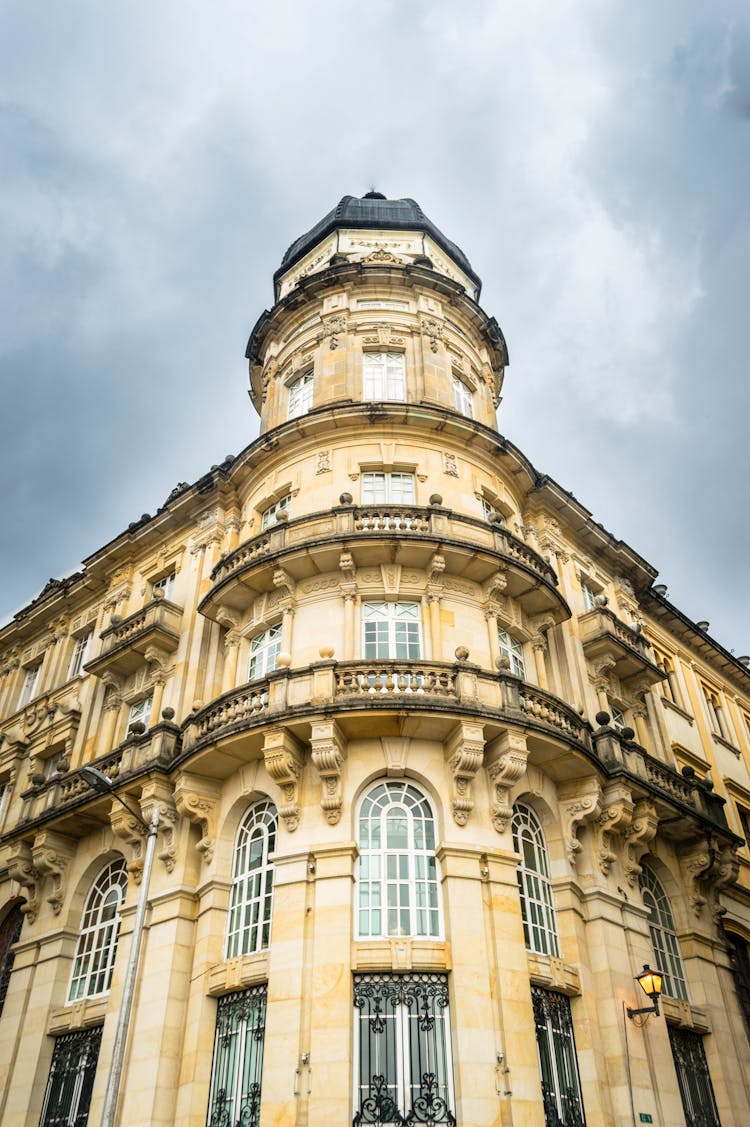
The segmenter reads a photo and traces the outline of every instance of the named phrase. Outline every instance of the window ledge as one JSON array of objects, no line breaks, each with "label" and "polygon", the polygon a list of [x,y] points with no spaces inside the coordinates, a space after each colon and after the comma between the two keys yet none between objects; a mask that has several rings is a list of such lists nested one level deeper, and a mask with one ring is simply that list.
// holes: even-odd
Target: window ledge
[{"label": "window ledge", "polygon": [[269,953],[267,949],[257,953],[236,957],[215,965],[207,971],[207,993],[211,996],[217,997],[232,991],[267,982],[269,966]]},{"label": "window ledge", "polygon": [[571,996],[581,995],[580,977],[578,969],[574,966],[566,963],[558,957],[527,952],[527,960],[530,978],[533,984]]},{"label": "window ledge", "polygon": [[443,941],[426,939],[416,939],[409,937],[395,937],[387,939],[373,939],[354,942],[352,946],[352,968],[356,971],[391,971],[400,972],[423,971],[447,971],[451,969],[450,945]]},{"label": "window ledge", "polygon": [[95,998],[82,999],[52,1011],[46,1032],[51,1035],[57,1035],[67,1032],[92,1027],[103,1024],[107,1011],[109,999],[109,993]]},{"label": "window ledge", "polygon": [[660,999],[661,1009],[668,1024],[691,1029],[702,1034],[709,1033],[711,1030],[706,1011],[683,1000],[669,997],[662,995]]},{"label": "window ledge", "polygon": [[663,695],[661,698],[664,708],[674,711],[684,719],[692,726],[694,723],[694,719],[692,715],[681,706],[672,701]]},{"label": "window ledge", "polygon": [[711,733],[713,741],[733,753],[738,760],[741,756],[741,750],[729,741],[723,737],[714,732]]}]

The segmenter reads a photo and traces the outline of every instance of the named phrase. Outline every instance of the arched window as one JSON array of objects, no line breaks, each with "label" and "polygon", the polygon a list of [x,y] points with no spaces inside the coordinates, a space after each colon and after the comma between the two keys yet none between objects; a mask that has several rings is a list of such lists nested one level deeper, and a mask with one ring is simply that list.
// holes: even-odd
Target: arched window
[{"label": "arched window", "polygon": [[277,809],[271,801],[263,801],[253,806],[242,821],[235,840],[231,893],[227,937],[227,958],[259,951],[269,946],[273,885],[273,867],[268,856],[275,849],[277,826]]},{"label": "arched window", "polygon": [[388,781],[376,785],[366,796],[360,809],[358,834],[359,860],[358,896],[358,936],[363,937],[422,936],[438,937],[441,933],[434,817],[426,797],[414,786],[404,781]]},{"label": "arched window", "polygon": [[7,913],[0,926],[0,1014],[2,1014],[14,960],[13,946],[19,940],[24,917],[21,905],[16,903]]},{"label": "arched window", "polygon": [[522,856],[517,871],[525,942],[528,950],[540,954],[560,956],[553,894],[551,886],[547,848],[541,824],[532,809],[522,804],[516,804],[513,809],[512,832],[514,848]]},{"label": "arched window", "polygon": [[647,866],[643,866],[639,879],[639,883],[644,903],[649,912],[649,927],[655,963],[664,976],[662,990],[665,995],[687,1001],[688,997],[686,979],[672,912],[668,897],[661,883],[656,876]]},{"label": "arched window", "polygon": [[107,865],[95,880],[84,909],[68,997],[69,1002],[106,993],[110,987],[117,947],[120,924],[119,909],[124,899],[127,887],[127,874],[124,859],[118,858]]}]

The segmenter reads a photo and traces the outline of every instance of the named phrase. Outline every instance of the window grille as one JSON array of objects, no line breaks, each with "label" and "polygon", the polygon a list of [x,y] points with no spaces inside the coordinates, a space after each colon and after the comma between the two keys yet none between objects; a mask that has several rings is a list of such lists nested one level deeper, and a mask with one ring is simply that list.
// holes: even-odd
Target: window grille
[{"label": "window grille", "polygon": [[460,378],[454,375],[453,379],[454,401],[456,410],[466,417],[473,418],[473,395],[471,391]]},{"label": "window grille", "polygon": [[273,884],[273,867],[268,857],[275,849],[277,825],[277,812],[273,803],[266,801],[253,806],[240,825],[234,846],[232,883],[227,933],[227,959],[268,948],[270,934]]},{"label": "window grille", "polygon": [[363,647],[365,659],[405,659],[420,660],[421,654],[420,603],[397,603],[373,602],[363,604]]},{"label": "window grille", "polygon": [[313,400],[313,373],[312,368],[293,381],[288,387],[288,418],[293,419],[306,413],[311,409]]},{"label": "window grille", "polygon": [[545,838],[540,822],[532,809],[521,804],[513,806],[512,831],[514,850],[522,856],[517,871],[524,934],[527,950],[537,953],[556,956],[560,955],[554,900],[550,879],[548,856]]},{"label": "window grille", "polygon": [[365,401],[382,401],[387,400],[404,401],[406,397],[405,392],[405,357],[403,353],[381,352],[364,352],[363,357],[363,397]]},{"label": "window grille", "polygon": [[571,1011],[569,999],[564,995],[532,985],[531,989],[546,1127],[585,1127],[585,1117],[582,1100]]},{"label": "window grille", "polygon": [[207,1122],[207,1127],[257,1127],[260,1121],[261,1087],[266,1011],[267,986],[259,985],[244,991],[226,995],[218,1000],[217,1017]]},{"label": "window grille", "polygon": [[19,701],[19,708],[24,707],[35,695],[41,669],[41,662],[27,669],[26,668]]},{"label": "window grille", "polygon": [[644,903],[649,912],[649,927],[655,963],[663,976],[662,990],[664,995],[688,1001],[687,986],[683,964],[670,903],[662,884],[655,875],[647,866],[643,866],[639,879],[639,883]]},{"label": "window grille", "polygon": [[725,935],[736,992],[745,1023],[747,1035],[750,1040],[750,949],[747,942],[739,935],[732,933],[725,933]]},{"label": "window grille", "polygon": [[13,945],[19,941],[24,916],[20,905],[16,905],[7,914],[0,927],[0,1015],[2,1014],[14,961]]},{"label": "window grille", "polygon": [[87,899],[84,910],[68,996],[69,1003],[85,998],[101,995],[109,990],[114,966],[120,925],[119,909],[127,890],[127,874],[124,860],[120,858],[107,865],[98,876]]},{"label": "window grille", "polygon": [[498,638],[501,655],[507,658],[510,663],[510,668],[513,673],[521,678],[525,678],[525,664],[523,654],[523,646],[521,642],[505,631],[498,627]]},{"label": "window grille", "polygon": [[61,1035],[56,1038],[39,1127],[86,1127],[102,1034],[102,1026]]},{"label": "window grille", "polygon": [[279,623],[264,633],[252,639],[250,647],[250,656],[248,677],[251,681],[264,676],[276,668],[276,660],[280,651],[281,645],[282,625]]},{"label": "window grille", "polygon": [[435,856],[435,825],[431,807],[425,796],[410,783],[389,781],[376,785],[365,797],[359,813],[358,931],[359,937],[420,936],[440,937],[441,931],[437,862]]},{"label": "window grille", "polygon": [[266,508],[261,514],[261,530],[265,530],[277,523],[277,515],[280,510],[289,511],[291,499],[291,493]]},{"label": "window grille", "polygon": [[361,495],[363,505],[376,504],[415,504],[414,474],[408,473],[366,472],[362,474]]},{"label": "window grille", "polygon": [[93,637],[93,630],[76,638],[68,674],[68,679],[74,678],[80,675],[84,665],[88,658],[89,651]]},{"label": "window grille", "polygon": [[160,594],[164,599],[168,600],[172,599],[176,577],[176,573],[173,572],[161,578],[152,584],[152,594]]},{"label": "window grille", "polygon": [[687,1127],[720,1127],[720,1123],[703,1042],[703,1036],[693,1031],[668,1025],[668,1031]]},{"label": "window grille", "polygon": [[390,974],[367,974],[354,977],[355,1051],[354,1127],[364,1124],[394,1127],[411,1127],[416,1124],[455,1124],[447,977],[437,974],[394,975]]}]

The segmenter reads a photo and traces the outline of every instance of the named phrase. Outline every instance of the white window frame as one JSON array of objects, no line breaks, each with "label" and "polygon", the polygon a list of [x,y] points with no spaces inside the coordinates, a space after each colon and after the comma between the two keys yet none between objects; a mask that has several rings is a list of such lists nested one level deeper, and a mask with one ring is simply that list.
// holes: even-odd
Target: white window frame
[{"label": "white window frame", "polygon": [[657,968],[663,975],[662,993],[666,996],[689,1002],[689,998],[685,971],[670,902],[665,890],[657,876],[647,865],[643,865],[639,877],[639,885],[645,906],[649,913],[649,928],[654,959]]},{"label": "white window frame", "polygon": [[611,725],[618,733],[622,732],[624,728],[628,726],[624,712],[619,706],[613,705],[610,701],[611,719]]},{"label": "white window frame", "polygon": [[250,643],[250,652],[248,668],[248,680],[252,681],[266,676],[276,668],[276,660],[281,650],[282,634],[282,624],[278,623],[261,634],[255,636]]},{"label": "white window frame", "polygon": [[588,612],[597,609],[598,605],[596,600],[600,593],[596,590],[585,580],[581,578],[581,590],[583,603],[585,611]]},{"label": "white window frame", "polygon": [[68,678],[70,680],[81,675],[84,665],[88,659],[89,652],[94,634],[93,628],[87,632],[76,637],[69,667]]},{"label": "white window frame", "polygon": [[361,475],[361,505],[368,505],[392,504],[397,505],[412,505],[416,503],[415,475],[411,472],[391,471],[364,471]]},{"label": "white window frame", "polygon": [[127,728],[129,729],[132,724],[138,722],[142,722],[148,730],[149,729],[153,704],[153,695],[151,694],[131,704],[129,710]]},{"label": "white window frame", "polygon": [[506,520],[503,514],[485,497],[480,497],[483,518],[489,522],[491,517],[497,517],[500,519],[494,522],[502,527],[506,527]]},{"label": "white window frame", "polygon": [[18,705],[19,709],[23,707],[37,695],[39,681],[42,665],[40,660],[38,663],[25,668],[23,681]]},{"label": "white window frame", "polygon": [[152,583],[152,597],[156,596],[156,592],[160,592],[161,597],[167,601],[171,601],[173,595],[176,576],[176,572],[173,571],[168,574],[160,578]]},{"label": "white window frame", "polygon": [[439,939],[443,933],[440,874],[436,853],[436,820],[429,800],[415,785],[403,780],[381,780],[366,792],[360,805],[357,822],[358,865],[355,931],[359,938],[388,938],[405,936]]},{"label": "white window frame", "polygon": [[550,874],[547,844],[541,824],[534,810],[522,803],[516,803],[513,808],[512,823],[513,848],[520,856],[517,872],[524,936],[527,949],[534,953],[560,957],[559,932]]},{"label": "white window frame", "polygon": [[82,917],[78,942],[73,964],[67,998],[68,1004],[87,998],[97,997],[109,992],[116,955],[121,920],[120,909],[127,890],[128,877],[124,859],[118,858],[108,864],[98,875],[87,898]]},{"label": "white window frame", "polygon": [[406,361],[404,352],[366,351],[363,355],[363,400],[371,402],[393,401],[402,402],[406,401]]},{"label": "white window frame", "polygon": [[271,527],[277,523],[277,513],[281,510],[289,511],[291,500],[291,494],[287,494],[279,500],[274,502],[261,512],[261,530],[263,531]]},{"label": "white window frame", "polygon": [[364,660],[384,660],[415,661],[422,660],[423,651],[421,621],[421,604],[417,602],[399,602],[369,601],[362,604],[362,652]]},{"label": "white window frame", "polygon": [[312,408],[314,389],[314,370],[309,368],[288,385],[288,402],[287,419],[294,419],[307,413]]},{"label": "white window frame", "polygon": [[225,947],[227,959],[264,950],[269,946],[272,915],[274,867],[268,856],[275,851],[278,826],[278,814],[274,804],[267,800],[253,805],[244,817],[238,829],[234,843],[232,881]]},{"label": "white window frame", "polygon": [[474,398],[473,392],[467,385],[458,375],[454,374],[452,379],[454,395],[454,404],[457,411],[464,416],[468,418],[474,418],[473,402]]},{"label": "white window frame", "polygon": [[510,663],[511,672],[525,680],[526,670],[523,649],[523,643],[498,625],[498,640],[501,656],[506,657]]}]

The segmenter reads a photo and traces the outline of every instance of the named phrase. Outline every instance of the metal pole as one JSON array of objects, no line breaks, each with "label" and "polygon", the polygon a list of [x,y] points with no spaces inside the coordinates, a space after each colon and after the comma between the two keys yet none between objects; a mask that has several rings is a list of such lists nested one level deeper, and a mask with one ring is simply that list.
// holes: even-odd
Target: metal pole
[{"label": "metal pole", "polygon": [[158,806],[154,805],[148,832],[143,870],[130,950],[109,1073],[101,1127],[114,1127],[133,1000],[137,978],[140,950],[159,820]]}]

